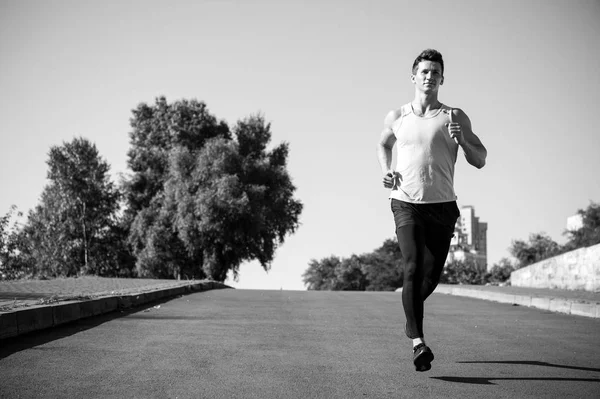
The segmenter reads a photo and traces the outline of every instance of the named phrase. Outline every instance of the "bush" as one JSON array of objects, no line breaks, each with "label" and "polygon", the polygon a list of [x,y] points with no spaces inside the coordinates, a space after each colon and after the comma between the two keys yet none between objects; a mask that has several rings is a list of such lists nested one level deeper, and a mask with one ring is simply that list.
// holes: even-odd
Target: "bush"
[{"label": "bush", "polygon": [[486,281],[486,272],[475,262],[470,260],[464,261],[455,261],[449,262],[444,268],[440,279],[440,283],[451,284],[484,284]]},{"label": "bush", "polygon": [[487,282],[494,283],[502,283],[508,281],[510,278],[512,271],[517,270],[507,258],[502,258],[498,264],[494,264],[492,268],[486,277]]}]

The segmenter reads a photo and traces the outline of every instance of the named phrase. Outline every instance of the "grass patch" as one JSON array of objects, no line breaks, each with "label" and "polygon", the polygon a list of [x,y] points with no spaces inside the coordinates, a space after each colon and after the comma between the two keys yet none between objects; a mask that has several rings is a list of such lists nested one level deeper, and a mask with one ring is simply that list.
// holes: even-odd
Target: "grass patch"
[{"label": "grass patch", "polygon": [[61,302],[72,301],[82,301],[95,299],[101,296],[97,295],[76,295],[60,296],[55,294],[47,298],[41,298],[34,302],[33,300],[29,301],[30,302],[22,301],[20,302],[15,298],[13,302],[9,304],[0,305],[0,312],[8,312],[12,311],[16,309],[34,306],[41,306],[48,305],[57,304]]}]

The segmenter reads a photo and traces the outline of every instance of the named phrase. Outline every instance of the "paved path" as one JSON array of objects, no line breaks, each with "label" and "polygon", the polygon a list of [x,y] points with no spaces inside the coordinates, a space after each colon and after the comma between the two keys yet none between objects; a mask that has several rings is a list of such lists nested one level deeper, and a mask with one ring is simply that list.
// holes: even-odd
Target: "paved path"
[{"label": "paved path", "polygon": [[[205,281],[188,281],[87,277],[47,280],[0,281],[0,339],[11,337],[37,330],[56,326],[82,318],[109,312],[119,309],[136,306],[160,299],[202,290],[228,287],[220,283]],[[549,289],[537,289],[516,287],[473,286],[465,285],[441,285],[436,289],[437,293],[477,298],[570,314],[595,318],[600,318],[600,293]]]},{"label": "paved path", "polygon": [[267,291],[237,290],[228,289],[201,292],[165,301],[158,307],[150,306],[89,318],[54,328],[2,341],[0,349],[0,398],[63,397],[107,398],[413,398],[594,398],[600,388],[600,320],[541,311],[536,309],[435,293],[427,303],[425,326],[427,339],[436,356],[432,371],[425,373],[416,373],[411,363],[410,344],[401,331],[404,322],[398,293]]}]

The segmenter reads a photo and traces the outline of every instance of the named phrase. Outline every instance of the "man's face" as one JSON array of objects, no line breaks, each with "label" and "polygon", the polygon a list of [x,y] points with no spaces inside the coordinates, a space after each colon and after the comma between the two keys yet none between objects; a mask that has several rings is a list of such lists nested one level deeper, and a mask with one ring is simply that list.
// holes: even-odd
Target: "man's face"
[{"label": "man's face", "polygon": [[430,92],[437,91],[443,83],[442,69],[440,63],[429,61],[421,61],[418,65],[416,73],[411,76],[411,81],[415,84],[417,88],[426,93]]}]

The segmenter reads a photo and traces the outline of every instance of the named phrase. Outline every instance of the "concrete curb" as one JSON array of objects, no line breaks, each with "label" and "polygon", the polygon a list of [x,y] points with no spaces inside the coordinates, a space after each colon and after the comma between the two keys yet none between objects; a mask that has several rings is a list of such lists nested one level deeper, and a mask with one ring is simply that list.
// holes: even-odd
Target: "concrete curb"
[{"label": "concrete curb", "polygon": [[134,294],[108,296],[90,300],[68,301],[55,304],[28,307],[6,312],[0,312],[0,339],[13,337],[34,331],[52,327],[84,318],[111,312],[116,310],[137,307],[144,304],[162,299],[191,293],[216,289],[233,288],[221,283],[208,281],[176,287],[172,287]]},{"label": "concrete curb", "polygon": [[467,287],[458,285],[456,286],[438,286],[434,292],[437,293],[468,297],[516,305],[531,307],[553,312],[575,315],[594,318],[600,318],[600,303],[581,302],[564,298],[557,298],[522,295],[494,292],[475,289],[470,289]]}]

